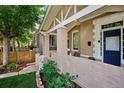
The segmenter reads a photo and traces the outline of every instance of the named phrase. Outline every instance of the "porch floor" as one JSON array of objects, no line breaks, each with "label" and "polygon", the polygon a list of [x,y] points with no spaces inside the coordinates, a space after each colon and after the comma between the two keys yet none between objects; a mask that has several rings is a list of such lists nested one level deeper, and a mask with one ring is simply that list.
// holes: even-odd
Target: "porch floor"
[{"label": "porch floor", "polygon": [[[78,75],[78,78],[75,80],[77,84],[78,84],[82,87],[95,88],[117,88],[121,87],[119,88],[124,88],[124,68],[122,67],[120,67],[104,63],[103,63],[99,61],[90,60],[86,58],[77,57],[71,56],[67,55],[69,56],[62,56],[61,54],[61,60],[57,61],[56,59],[58,65],[61,69],[62,66],[62,71],[63,73],[68,72],[72,74],[74,74]],[[58,56],[53,58],[56,58],[60,55],[56,55]]]}]

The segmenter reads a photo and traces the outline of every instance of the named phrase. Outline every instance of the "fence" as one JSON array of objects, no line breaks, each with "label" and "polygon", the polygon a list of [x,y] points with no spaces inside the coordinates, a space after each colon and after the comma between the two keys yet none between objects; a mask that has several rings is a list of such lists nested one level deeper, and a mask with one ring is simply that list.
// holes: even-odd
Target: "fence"
[{"label": "fence", "polygon": [[[19,51],[17,52],[9,52],[9,62],[14,62],[18,60],[18,61],[25,62],[34,62],[35,60],[35,52],[33,51]],[[0,52],[0,64],[2,64],[3,60],[3,54],[4,53]]]}]

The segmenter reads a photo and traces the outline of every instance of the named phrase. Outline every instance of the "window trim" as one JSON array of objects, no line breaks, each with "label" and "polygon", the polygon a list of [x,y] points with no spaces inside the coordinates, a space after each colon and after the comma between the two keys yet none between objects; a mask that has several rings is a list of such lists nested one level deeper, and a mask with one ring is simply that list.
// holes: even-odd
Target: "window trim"
[{"label": "window trim", "polygon": [[74,51],[78,51],[79,49],[79,35],[78,37],[78,49],[74,49],[73,43],[73,39],[74,33],[78,33],[79,34],[79,31],[77,30],[73,31],[72,32],[72,50]]},{"label": "window trim", "polygon": [[[57,40],[56,35],[51,35],[51,40],[50,38],[50,34],[49,36],[49,48],[52,52],[52,50],[57,50],[57,41],[56,38]],[[52,44],[53,42],[53,46]],[[54,41],[54,39],[55,39],[55,40]],[[52,40],[53,40],[53,41],[52,42]]]},{"label": "window trim", "polygon": [[[55,47],[57,46],[53,44],[53,45],[50,43],[49,42],[50,46],[51,47]],[[50,41],[51,43],[52,41],[52,40],[51,38]],[[54,41],[52,42],[56,43],[56,41]],[[53,36],[57,36],[55,35],[50,35]]]}]

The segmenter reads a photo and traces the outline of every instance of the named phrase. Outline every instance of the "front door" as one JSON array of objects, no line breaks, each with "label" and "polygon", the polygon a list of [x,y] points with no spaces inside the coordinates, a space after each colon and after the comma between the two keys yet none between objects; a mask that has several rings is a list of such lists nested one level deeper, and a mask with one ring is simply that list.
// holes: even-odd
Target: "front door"
[{"label": "front door", "polygon": [[121,43],[120,44],[121,40],[121,37],[120,39],[121,33],[120,34],[121,30],[119,29],[115,29],[117,30],[104,31],[103,38],[104,36],[104,43],[103,41],[104,47],[104,62],[110,64],[118,66],[120,66],[120,59],[121,59],[120,55]]}]

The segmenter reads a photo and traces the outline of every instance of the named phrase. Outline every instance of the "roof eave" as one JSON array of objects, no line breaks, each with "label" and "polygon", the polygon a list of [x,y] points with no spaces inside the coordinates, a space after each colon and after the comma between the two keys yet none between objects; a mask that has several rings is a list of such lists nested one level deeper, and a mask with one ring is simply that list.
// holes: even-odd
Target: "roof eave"
[{"label": "roof eave", "polygon": [[47,11],[41,24],[40,23],[40,28],[39,30],[40,32],[43,27],[47,17],[51,8],[51,5],[49,5]]}]

